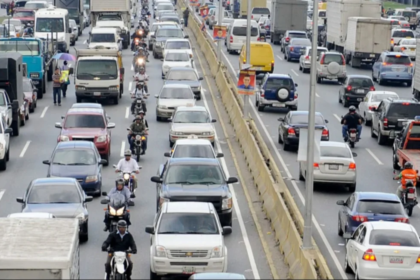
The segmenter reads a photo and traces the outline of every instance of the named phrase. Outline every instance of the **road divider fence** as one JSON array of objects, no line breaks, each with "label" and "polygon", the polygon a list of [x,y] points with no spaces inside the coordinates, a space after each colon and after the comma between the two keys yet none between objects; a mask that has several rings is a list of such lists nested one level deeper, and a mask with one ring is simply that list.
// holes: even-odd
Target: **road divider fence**
[{"label": "road divider fence", "polygon": [[[218,63],[216,46],[213,40],[206,32],[201,30],[201,23],[194,15],[194,10],[191,10],[188,22],[188,26],[194,35],[198,46],[206,59],[213,77],[219,90],[223,103],[230,119],[230,123],[234,128],[237,140],[246,159],[247,166],[253,178],[263,204],[263,208],[270,222],[279,243],[279,248],[289,266],[289,278],[294,279],[333,279],[332,275],[324,258],[313,239],[313,250],[302,250],[302,240],[304,223],[303,218],[291,194],[287,188],[280,172],[265,142],[253,120],[245,121],[242,111],[243,100],[237,92],[236,84],[230,76],[225,65]],[[183,9],[187,8],[185,0],[179,0],[178,5]]]}]

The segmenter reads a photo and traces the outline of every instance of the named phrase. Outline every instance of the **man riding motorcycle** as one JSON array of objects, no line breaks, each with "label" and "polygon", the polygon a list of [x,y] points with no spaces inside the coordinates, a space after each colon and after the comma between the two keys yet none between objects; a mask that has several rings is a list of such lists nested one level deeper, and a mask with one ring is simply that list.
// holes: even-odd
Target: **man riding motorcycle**
[{"label": "man riding motorcycle", "polygon": [[[141,43],[136,49],[136,50],[133,56],[133,64],[134,68],[137,64],[137,67],[144,68],[146,62],[149,62],[148,58],[149,54],[146,47],[143,45],[147,45],[145,43]],[[141,61],[142,60],[144,61]]]},{"label": "man riding motorcycle", "polygon": [[[131,134],[135,133],[139,133],[144,135],[145,137],[148,133],[146,127],[143,121],[140,117],[136,117],[136,121],[130,125],[130,133],[128,134],[128,138],[130,145],[130,150],[133,151],[134,149],[134,136]],[[142,153],[140,154],[144,155],[147,148],[147,137],[146,140],[141,142],[142,146]],[[131,152],[130,155],[131,157]]]},{"label": "man riding motorcycle", "polygon": [[[115,173],[121,172],[126,173],[134,173],[139,174],[139,167],[137,161],[131,158],[132,153],[131,150],[126,150],[124,154],[124,158],[119,161],[116,167]],[[133,174],[133,189],[137,189],[137,179]]]},{"label": "man riding motorcycle", "polygon": [[[102,251],[108,251],[108,247],[110,252],[126,252],[131,249],[131,254],[137,254],[137,249],[136,244],[132,235],[128,232],[127,228],[127,224],[124,220],[120,220],[117,225],[118,229],[117,231],[109,234],[107,238],[102,245]],[[105,265],[106,275],[106,279],[109,280],[111,272],[111,261],[114,254],[108,254],[107,259]],[[128,265],[125,272],[127,277],[126,280],[131,280],[131,276],[133,265],[129,254],[126,255]]]},{"label": "man riding motorcycle", "polygon": [[[146,119],[144,118],[145,114],[145,112],[144,111],[140,111],[136,117],[132,122],[134,123],[138,117],[139,118],[142,119],[142,120],[146,127],[146,129],[149,129],[148,123]],[[146,138],[147,140],[147,135]]]},{"label": "man riding motorcycle", "polygon": [[144,99],[147,99],[148,95],[145,89],[146,85],[143,85],[143,87],[138,83],[136,88],[135,89],[132,93],[134,100],[131,105],[131,113],[134,114],[134,110],[136,105],[137,105],[137,99],[141,99],[142,101],[142,107],[140,108],[144,109],[141,111],[144,113],[143,111],[147,111],[146,104],[144,103]]},{"label": "man riding motorcycle", "polygon": [[347,133],[350,128],[354,128],[357,129],[358,134],[357,136],[357,140],[360,140],[361,138],[362,127],[363,119],[356,111],[356,107],[354,106],[350,106],[349,109],[349,113],[348,113],[343,117],[341,121],[342,127],[342,135],[344,139],[345,142],[347,142]]},{"label": "man riding motorcycle", "polygon": [[404,168],[399,175],[394,178],[397,179],[401,179],[401,184],[398,188],[396,193],[399,198],[401,199],[402,197],[402,193],[407,187],[408,180],[412,182],[413,186],[416,186],[418,177],[417,171],[413,169],[413,166],[411,162],[407,162],[404,164]]},{"label": "man riding motorcycle", "polygon": [[134,51],[136,42],[136,39],[141,40],[145,35],[143,29],[139,28],[141,27],[139,25],[135,30],[131,36],[132,41],[131,44],[131,50]]},{"label": "man riding motorcycle", "polygon": [[144,67],[140,67],[139,70],[139,72],[134,75],[134,79],[137,81],[141,81],[144,82],[144,90],[147,95],[148,96],[149,96],[148,91],[147,80],[148,82],[149,76],[145,73],[145,69]]},{"label": "man riding motorcycle", "polygon": [[[126,202],[127,204],[129,200],[130,201],[131,192],[130,191],[128,188],[124,187],[124,182],[122,179],[118,179],[116,182],[116,186],[108,193],[108,197],[110,197],[114,194],[116,193],[120,193],[126,198]],[[104,231],[108,231],[110,226],[109,212],[107,211],[106,210],[104,220],[105,226]],[[128,225],[131,225],[129,212],[128,214],[127,212],[126,220],[127,219],[126,221]]]}]

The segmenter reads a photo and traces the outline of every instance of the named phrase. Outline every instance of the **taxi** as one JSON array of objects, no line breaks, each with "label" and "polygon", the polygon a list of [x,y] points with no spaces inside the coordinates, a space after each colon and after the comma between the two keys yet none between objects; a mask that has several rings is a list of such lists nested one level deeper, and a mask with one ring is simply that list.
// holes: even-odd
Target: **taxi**
[{"label": "taxi", "polygon": [[192,135],[196,136],[200,139],[206,139],[210,141],[214,148],[215,134],[215,129],[213,125],[217,120],[211,118],[210,114],[207,109],[203,106],[194,106],[192,103],[187,106],[181,106],[176,109],[173,116],[168,120],[172,122],[171,127],[169,133],[169,146],[172,147],[177,140],[181,139],[185,139]]},{"label": "taxi", "polygon": [[186,139],[180,139],[176,141],[171,151],[164,153],[164,157],[175,158],[220,158],[224,156],[223,153],[216,153],[210,141],[206,139],[200,139],[196,136],[190,136]]}]

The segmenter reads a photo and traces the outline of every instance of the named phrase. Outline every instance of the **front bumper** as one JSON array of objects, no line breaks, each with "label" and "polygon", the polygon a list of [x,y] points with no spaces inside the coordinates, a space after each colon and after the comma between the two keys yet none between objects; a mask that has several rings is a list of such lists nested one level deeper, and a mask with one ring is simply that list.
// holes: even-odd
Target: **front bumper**
[{"label": "front bumper", "polygon": [[96,89],[98,90],[86,88],[85,90],[76,90],[76,96],[81,98],[85,98],[100,99],[114,98],[119,96],[119,90],[100,89]]},{"label": "front bumper", "polygon": [[168,109],[156,108],[156,116],[159,117],[164,118],[168,118],[172,117],[174,110],[175,109]]},{"label": "front bumper", "polygon": [[98,180],[99,181],[86,183],[84,182],[79,182],[82,188],[85,192],[87,194],[99,194],[101,190],[102,184],[102,182]]},{"label": "front bumper", "polygon": [[168,275],[166,274],[182,275],[184,267],[194,267],[196,273],[205,272],[226,272],[227,265],[226,264],[227,260],[226,257],[216,258],[172,258],[172,259],[153,256],[151,260],[151,270],[159,275]]},{"label": "front bumper", "polygon": [[199,135],[192,133],[189,134],[185,133],[182,135],[178,135],[170,134],[169,138],[170,138],[171,143],[175,143],[177,140],[182,139],[188,139],[189,136],[194,135],[198,137],[198,139],[202,139],[209,140],[213,145],[215,140],[215,135]]}]

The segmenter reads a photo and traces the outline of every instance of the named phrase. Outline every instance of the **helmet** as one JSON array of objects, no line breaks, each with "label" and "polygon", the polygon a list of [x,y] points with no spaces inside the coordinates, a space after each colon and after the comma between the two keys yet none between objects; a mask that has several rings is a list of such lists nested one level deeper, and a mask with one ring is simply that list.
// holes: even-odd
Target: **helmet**
[{"label": "helmet", "polygon": [[130,151],[129,149],[125,151],[124,156],[131,156],[132,154],[131,149]]},{"label": "helmet", "polygon": [[404,165],[404,169],[412,169],[413,167],[412,163],[410,162],[406,162]]},{"label": "helmet", "polygon": [[[139,115],[143,114],[144,116],[145,112],[142,110],[138,112],[138,116]],[[138,118],[137,116],[136,120]]]},{"label": "helmet", "polygon": [[144,67],[140,67],[139,70],[140,72],[144,71],[143,72],[145,71]]},{"label": "helmet", "polygon": [[116,182],[117,187],[119,185],[124,185],[124,181],[121,179],[117,179]]},{"label": "helmet", "polygon": [[[141,120],[140,116],[138,116],[134,119],[137,120]],[[143,113],[144,115],[144,112]],[[139,112],[139,114],[140,114],[140,113]]]},{"label": "helmet", "polygon": [[352,106],[349,107],[349,112],[355,112],[356,111],[356,107],[352,105]]},{"label": "helmet", "polygon": [[120,228],[127,228],[127,222],[124,220],[120,220],[119,222],[118,220],[117,227]]}]

